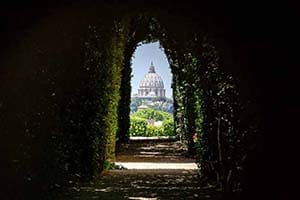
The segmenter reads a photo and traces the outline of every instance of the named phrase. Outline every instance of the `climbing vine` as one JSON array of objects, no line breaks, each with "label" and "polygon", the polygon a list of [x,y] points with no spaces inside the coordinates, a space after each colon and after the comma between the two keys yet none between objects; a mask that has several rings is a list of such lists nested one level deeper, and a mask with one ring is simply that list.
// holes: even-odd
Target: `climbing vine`
[{"label": "climbing vine", "polygon": [[[155,33],[151,32],[148,36],[158,38],[163,46],[168,58],[173,73],[174,113],[175,128],[182,141],[186,143],[190,154],[196,153],[201,170],[203,179],[220,186],[223,192],[229,195],[234,191],[240,191],[242,188],[242,177],[245,161],[253,145],[246,141],[256,141],[251,139],[258,128],[253,126],[254,122],[246,111],[250,101],[245,100],[239,95],[238,80],[231,75],[226,73],[221,70],[221,59],[212,39],[210,39],[204,34],[200,32],[196,33],[191,31],[184,34],[179,34],[175,31],[179,28],[175,28],[166,23],[161,26],[155,19],[151,21],[149,26],[157,28]],[[249,130],[253,131],[252,135]]]}]

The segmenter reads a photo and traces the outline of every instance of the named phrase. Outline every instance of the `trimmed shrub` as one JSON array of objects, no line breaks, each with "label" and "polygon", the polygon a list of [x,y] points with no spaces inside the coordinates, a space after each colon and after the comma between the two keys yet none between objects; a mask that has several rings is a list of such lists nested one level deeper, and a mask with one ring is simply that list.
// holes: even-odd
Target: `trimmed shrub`
[{"label": "trimmed shrub", "polygon": [[175,136],[176,135],[174,127],[174,121],[172,120],[167,120],[163,121],[163,126],[162,124],[164,135],[173,136]]},{"label": "trimmed shrub", "polygon": [[[172,115],[168,113],[162,111],[156,110],[149,108],[150,109],[140,110],[131,115],[130,118],[131,123],[130,124],[130,136],[144,136],[148,137],[157,136],[175,136],[174,127],[174,123]],[[162,126],[155,126],[148,124],[148,120],[152,119],[151,120],[159,121],[163,121],[163,122]]]},{"label": "trimmed shrub", "polygon": [[152,119],[156,121],[172,120],[170,119],[172,119],[172,115],[168,113],[161,111],[148,108],[149,109],[140,110],[132,114],[131,116],[135,117],[139,117],[147,119]]},{"label": "trimmed shrub", "polygon": [[138,117],[131,117],[130,120],[130,126],[129,133],[130,131],[130,136],[145,136],[146,134],[147,129],[147,125],[148,123],[146,119]]},{"label": "trimmed shrub", "polygon": [[147,127],[146,136],[150,137],[155,136],[164,136],[166,135],[163,130],[162,126],[158,126],[148,125]]},{"label": "trimmed shrub", "polygon": [[158,126],[148,125],[148,123],[147,119],[142,118],[138,117],[131,117],[130,130],[129,128],[130,136],[144,136],[148,137],[157,136],[175,136],[174,125],[172,124],[174,124],[173,120],[170,120],[164,121],[162,126]]}]

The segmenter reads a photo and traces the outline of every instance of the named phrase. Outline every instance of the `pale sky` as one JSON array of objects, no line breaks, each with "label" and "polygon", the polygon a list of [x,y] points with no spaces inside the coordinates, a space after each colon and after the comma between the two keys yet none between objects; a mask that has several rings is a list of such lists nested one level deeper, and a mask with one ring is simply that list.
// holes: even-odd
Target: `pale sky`
[{"label": "pale sky", "polygon": [[172,84],[172,76],[168,61],[166,56],[163,50],[159,48],[159,42],[154,42],[156,43],[143,44],[137,48],[135,52],[134,53],[132,60],[132,74],[133,76],[131,80],[131,88],[132,86],[131,94],[132,96],[137,93],[138,87],[140,82],[148,72],[151,62],[152,61],[155,68],[157,74],[160,75],[164,82],[164,86],[166,90],[166,96],[170,98],[172,95],[171,82]]}]

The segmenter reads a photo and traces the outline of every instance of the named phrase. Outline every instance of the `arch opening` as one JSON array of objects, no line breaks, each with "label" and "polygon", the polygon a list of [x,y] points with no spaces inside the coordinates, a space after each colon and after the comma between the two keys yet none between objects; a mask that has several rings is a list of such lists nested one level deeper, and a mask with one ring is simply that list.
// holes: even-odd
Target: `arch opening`
[{"label": "arch opening", "polygon": [[[229,73],[220,68],[222,63],[219,50],[214,39],[200,30],[191,30],[182,34],[178,33],[178,27],[170,26],[167,21],[162,20],[158,22],[157,18],[145,15],[140,18],[133,19],[135,25],[129,35],[135,37],[130,37],[131,45],[131,52],[127,58],[130,59],[139,41],[151,41],[158,39],[164,48],[169,61],[173,76],[174,119],[176,133],[185,144],[188,150],[188,155],[195,155],[199,164],[201,173],[203,177],[211,182],[220,184],[224,192],[239,191],[242,187],[242,177],[240,171],[243,161],[249,149],[245,148],[241,148],[241,146],[247,147],[246,141],[253,135],[247,134],[249,130],[258,131],[253,120],[240,122],[239,117],[247,119],[254,114],[245,111],[250,104],[248,100],[247,104],[240,95],[238,85],[240,82]],[[140,22],[144,25],[142,29],[137,28]]]},{"label": "arch opening", "polygon": [[[145,119],[144,124],[151,126],[147,132],[147,127],[144,128],[144,132],[139,132],[132,126],[130,130],[130,136],[142,136],[146,137],[155,136],[153,137],[162,136],[175,136],[173,126],[173,101],[172,94],[173,92],[171,87],[172,81],[172,76],[169,64],[166,56],[158,41],[157,42],[145,43],[139,43],[137,48],[134,53],[132,58],[131,99],[130,109],[131,123],[133,126],[133,121],[137,119],[138,120]],[[139,127],[138,130],[142,130]]]}]

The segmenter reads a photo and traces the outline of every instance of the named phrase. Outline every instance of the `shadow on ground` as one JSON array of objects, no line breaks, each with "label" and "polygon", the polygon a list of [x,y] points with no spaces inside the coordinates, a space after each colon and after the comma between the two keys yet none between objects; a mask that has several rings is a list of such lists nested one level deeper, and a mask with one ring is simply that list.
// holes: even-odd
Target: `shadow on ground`
[{"label": "shadow on ground", "polygon": [[195,162],[195,159],[190,158],[186,156],[187,149],[178,141],[160,140],[132,140],[127,144],[121,144],[119,153],[118,151],[116,161],[119,162],[165,162],[172,163],[170,162],[183,163],[188,163]]},{"label": "shadow on ground", "polygon": [[[58,199],[62,199],[66,200],[73,199],[81,199],[85,200],[92,199],[115,200],[126,199],[138,199],[161,200],[205,199],[216,200],[220,199],[221,193],[211,186],[200,186],[199,169],[190,169],[186,170],[182,169],[129,169],[125,170],[109,170],[102,173],[101,177],[93,182],[82,184],[68,188]],[[117,155],[116,161],[121,162],[150,162],[158,165],[164,163],[169,163],[173,164],[180,163],[195,163],[194,159],[186,157],[185,154],[186,150],[183,145],[175,141],[166,141],[155,140],[151,141],[132,141],[128,144],[122,144],[120,150]]]},{"label": "shadow on ground", "polygon": [[84,185],[80,187],[74,187],[69,189],[61,199],[103,199],[107,200],[130,199],[159,199],[163,200],[176,199],[208,199],[215,200],[220,199],[220,193],[213,188],[208,186],[204,187],[200,187],[199,179],[196,171],[192,170],[186,171],[182,170],[179,172],[178,170],[170,171],[159,170],[155,171],[152,170],[148,171],[140,170],[138,173],[135,169],[135,173],[125,171],[120,173],[112,172],[105,173],[98,181]]}]

